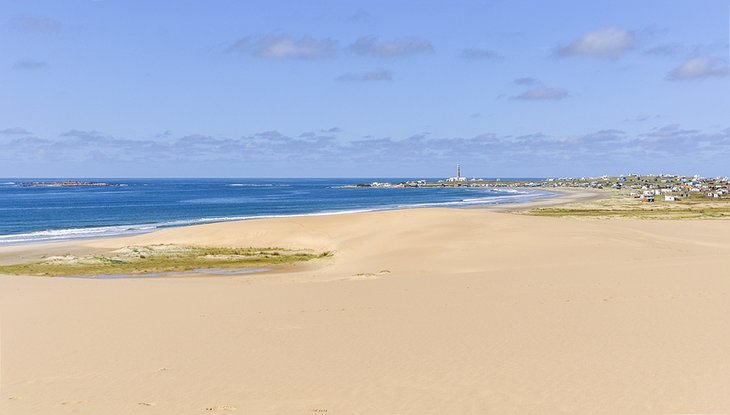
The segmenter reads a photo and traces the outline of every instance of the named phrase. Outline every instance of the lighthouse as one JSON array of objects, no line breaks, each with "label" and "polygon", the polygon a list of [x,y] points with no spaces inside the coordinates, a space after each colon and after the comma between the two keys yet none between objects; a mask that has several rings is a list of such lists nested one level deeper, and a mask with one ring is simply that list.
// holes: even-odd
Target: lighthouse
[{"label": "lighthouse", "polygon": [[466,178],[461,176],[461,169],[460,164],[457,163],[456,168],[456,175],[457,176],[446,179],[447,182],[465,182]]}]

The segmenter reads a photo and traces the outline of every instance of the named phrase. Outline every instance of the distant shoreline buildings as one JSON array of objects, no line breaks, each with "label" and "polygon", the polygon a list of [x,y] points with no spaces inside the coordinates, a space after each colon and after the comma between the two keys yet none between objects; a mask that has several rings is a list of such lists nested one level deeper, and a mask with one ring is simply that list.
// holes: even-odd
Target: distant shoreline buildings
[{"label": "distant shoreline buildings", "polygon": [[403,188],[410,187],[436,188],[441,187],[528,187],[551,188],[563,187],[600,189],[609,188],[618,190],[623,189],[628,189],[632,191],[630,195],[648,202],[654,201],[656,196],[664,196],[664,200],[672,202],[693,196],[717,199],[730,197],[730,180],[726,177],[707,178],[696,175],[691,177],[670,174],[650,175],[643,176],[636,174],[617,176],[607,176],[574,178],[570,177],[541,179],[543,180],[495,179],[468,179],[461,174],[461,164],[456,164],[456,176],[437,181],[417,180],[408,181],[395,184],[387,182],[376,182],[347,187]]}]

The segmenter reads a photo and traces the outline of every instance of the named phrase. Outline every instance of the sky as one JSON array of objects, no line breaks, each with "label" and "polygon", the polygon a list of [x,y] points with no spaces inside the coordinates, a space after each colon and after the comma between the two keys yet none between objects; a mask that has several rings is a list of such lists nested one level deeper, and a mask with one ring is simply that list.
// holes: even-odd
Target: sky
[{"label": "sky", "polygon": [[484,0],[480,1],[212,0],[144,1],[133,0],[0,0],[0,177],[445,177],[453,174],[457,162],[468,177],[549,177],[665,173],[730,176],[730,80],[728,71],[730,2],[715,0],[568,1]]}]

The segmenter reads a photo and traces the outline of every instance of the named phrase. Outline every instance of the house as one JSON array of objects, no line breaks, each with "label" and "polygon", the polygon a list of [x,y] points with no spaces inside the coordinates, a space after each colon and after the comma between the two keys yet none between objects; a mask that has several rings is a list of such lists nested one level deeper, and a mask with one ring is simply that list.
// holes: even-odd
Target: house
[{"label": "house", "polygon": [[458,177],[452,177],[445,180],[448,182],[466,182],[467,180],[467,178],[462,176]]}]

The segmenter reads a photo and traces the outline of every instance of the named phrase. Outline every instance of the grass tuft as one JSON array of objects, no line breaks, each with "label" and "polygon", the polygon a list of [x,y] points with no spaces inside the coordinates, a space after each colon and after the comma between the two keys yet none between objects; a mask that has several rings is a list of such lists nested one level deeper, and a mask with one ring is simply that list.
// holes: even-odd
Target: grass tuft
[{"label": "grass tuft", "polygon": [[86,256],[79,256],[68,255],[47,257],[37,262],[0,266],[0,274],[52,276],[134,274],[140,274],[170,272],[181,272],[204,268],[241,268],[273,266],[301,262],[331,256],[330,252],[318,254],[306,251],[297,251],[278,248],[242,248],[169,245],[151,245],[120,248],[106,255]]}]

